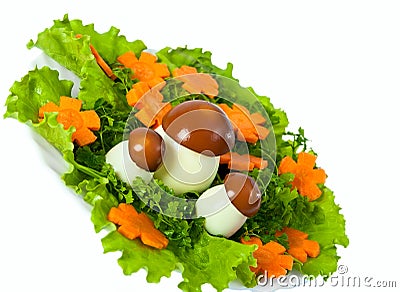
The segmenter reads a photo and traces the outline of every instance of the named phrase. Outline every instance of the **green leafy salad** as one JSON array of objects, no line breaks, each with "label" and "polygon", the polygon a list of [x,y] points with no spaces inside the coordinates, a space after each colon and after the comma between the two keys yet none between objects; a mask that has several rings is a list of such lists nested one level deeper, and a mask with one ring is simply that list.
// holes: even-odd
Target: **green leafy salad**
[{"label": "green leafy salad", "polygon": [[[80,80],[78,96],[72,96],[73,81],[60,79],[58,71],[46,66],[29,71],[23,78],[12,85],[6,104],[5,118],[12,117],[32,128],[58,150],[69,167],[61,179],[92,207],[91,216],[95,232],[105,231],[107,235],[102,240],[104,252],[123,252],[118,262],[126,276],[145,268],[148,283],[158,283],[162,277],[170,277],[173,271],[180,271],[182,279],[178,286],[182,291],[200,291],[203,284],[210,283],[218,292],[226,289],[232,281],[240,281],[244,287],[256,287],[258,275],[283,276],[293,270],[305,275],[328,277],[336,271],[339,258],[337,246],[347,246],[349,241],[345,231],[345,220],[337,204],[332,190],[325,185],[325,171],[316,165],[317,154],[307,146],[307,140],[301,127],[297,132],[287,132],[288,120],[284,111],[273,106],[268,97],[259,95],[251,88],[241,88],[232,73],[233,65],[229,63],[225,69],[215,66],[211,59],[211,53],[200,48],[167,47],[155,52],[149,50],[141,40],[128,41],[115,26],[105,33],[96,32],[93,24],[84,25],[81,20],[70,20],[66,14],[63,19],[54,21],[54,25],[39,33],[36,41],[30,40],[28,48],[38,48],[61,65],[75,74]],[[129,138],[134,129],[145,128],[158,137],[156,128],[164,125],[166,116],[176,108],[194,101],[202,101],[222,112],[234,141],[229,150],[215,158],[217,168],[208,186],[203,190],[178,191],[166,181],[156,175],[158,170],[144,170],[154,176],[148,179],[138,176],[125,180],[108,158],[108,153]],[[245,200],[245,204],[258,204],[256,211],[244,215],[235,209],[233,215],[244,219],[228,236],[212,230],[208,216],[196,216],[196,203],[205,192],[223,185],[227,188],[227,178],[231,173],[244,175],[246,181],[257,186],[256,201]],[[230,228],[230,219],[215,223],[217,227]],[[186,76],[201,76],[192,80]]]}]

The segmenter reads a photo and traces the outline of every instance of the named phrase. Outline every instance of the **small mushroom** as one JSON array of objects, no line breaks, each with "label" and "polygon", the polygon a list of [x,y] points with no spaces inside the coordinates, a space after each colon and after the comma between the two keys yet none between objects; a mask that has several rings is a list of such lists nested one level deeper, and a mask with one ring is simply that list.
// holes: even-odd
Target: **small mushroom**
[{"label": "small mushroom", "polygon": [[130,132],[129,139],[121,142],[114,146],[106,155],[106,162],[112,165],[118,177],[125,182],[130,184],[138,176],[142,178],[145,182],[149,182],[152,178],[154,173],[160,165],[162,161],[163,140],[160,135],[153,130],[143,127],[134,129]]},{"label": "small mushroom", "polygon": [[168,112],[164,117],[161,125],[155,130],[163,137],[165,144],[165,150],[162,157],[162,166],[155,172],[154,177],[162,180],[165,184],[173,189],[178,194],[190,191],[201,192],[208,188],[214,179],[218,169],[219,163],[219,156],[229,151],[233,147],[235,140],[234,131],[230,121],[226,115],[219,107],[212,103],[200,100],[194,100],[181,103]]},{"label": "small mushroom", "polygon": [[261,192],[255,180],[245,174],[237,172],[238,173],[229,173],[224,180],[224,184],[218,185],[211,188],[204,192],[199,198],[196,203],[196,212],[199,217],[205,217],[205,228],[210,234],[217,235],[221,235],[228,238],[241,228],[247,219],[257,214],[261,204]]}]

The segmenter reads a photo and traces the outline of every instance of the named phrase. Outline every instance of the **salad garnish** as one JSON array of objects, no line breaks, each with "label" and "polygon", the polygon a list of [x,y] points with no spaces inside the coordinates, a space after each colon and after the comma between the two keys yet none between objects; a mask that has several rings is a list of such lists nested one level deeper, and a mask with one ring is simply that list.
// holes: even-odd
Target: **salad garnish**
[{"label": "salad garnish", "polygon": [[127,238],[131,240],[138,238],[140,238],[142,242],[147,245],[155,248],[160,249],[166,248],[168,244],[168,240],[163,233],[154,227],[154,224],[144,212],[138,213],[132,205],[124,203],[120,203],[117,207],[112,207],[108,215],[108,220],[118,225],[118,232],[125,236]]},{"label": "salad garnish", "polygon": [[[288,131],[289,122],[285,112],[272,104],[270,98],[258,94],[251,88],[243,88],[233,74],[233,65],[229,62],[225,69],[213,65],[211,52],[198,48],[166,47],[152,54],[142,40],[128,41],[115,26],[105,33],[96,32],[93,24],[84,25],[81,20],[70,20],[66,14],[63,19],[54,21],[54,25],[38,34],[37,40],[28,42],[28,49],[39,49],[80,78],[78,96],[72,96],[73,81],[60,80],[58,71],[47,66],[32,69],[23,78],[12,85],[6,103],[7,110],[4,116],[14,118],[31,127],[57,149],[68,167],[61,179],[92,207],[91,216],[95,232],[106,231],[107,235],[102,240],[104,252],[122,252],[118,262],[126,276],[145,268],[148,282],[156,283],[176,270],[181,271],[182,279],[178,286],[182,291],[200,291],[203,284],[210,283],[218,292],[226,289],[232,281],[238,280],[246,287],[256,287],[259,273],[278,276],[294,271],[307,275],[327,277],[336,271],[339,258],[337,246],[348,246],[349,240],[345,231],[345,219],[332,191],[326,184],[326,174],[316,163],[317,153],[308,147],[303,129]],[[166,182],[153,176],[152,168],[147,169],[150,179],[137,176],[127,182],[123,180],[114,167],[106,161],[106,156],[113,148],[126,143],[131,132],[141,127],[157,132],[164,141],[168,131],[161,131],[164,116],[179,105],[191,101],[203,101],[218,107],[234,127],[234,143],[215,159],[217,170],[204,191],[178,192]],[[223,181],[229,173],[238,173],[254,186],[244,193],[245,203],[258,205],[256,212],[242,214],[234,197],[226,201],[232,216],[238,219],[235,233],[224,236],[213,234],[207,229],[213,214],[219,231],[220,213],[198,216],[195,203],[207,192],[214,192],[225,198],[229,195]],[[74,113],[63,115],[60,99],[73,103]],[[93,139],[78,139],[82,128],[94,135]],[[74,116],[82,117],[81,127]]]},{"label": "salad garnish", "polygon": [[292,183],[292,187],[297,189],[299,194],[308,197],[310,201],[314,201],[320,197],[322,193],[321,189],[316,184],[324,184],[326,179],[326,174],[324,170],[320,168],[315,169],[315,164],[317,157],[310,153],[302,152],[298,154],[297,162],[294,161],[292,157],[288,156],[284,157],[281,162],[279,166],[279,174],[292,173],[294,176]]},{"label": "salad garnish", "polygon": [[82,101],[78,99],[64,96],[60,96],[59,106],[51,101],[39,108],[39,114],[38,112],[39,119],[43,119],[45,114],[51,112],[57,112],[57,119],[58,123],[62,124],[67,131],[71,126],[75,128],[75,130],[72,135],[72,141],[77,143],[80,146],[84,146],[93,143],[97,138],[92,131],[98,131],[100,128],[100,119],[95,110],[90,110],[80,111],[82,106]]},{"label": "salad garnish", "polygon": [[285,233],[288,239],[288,247],[289,245],[288,253],[294,258],[303,263],[307,262],[307,257],[311,257],[313,258],[317,257],[320,253],[320,247],[317,241],[311,240],[308,239],[308,234],[305,233],[290,227],[284,227],[281,231],[277,231],[276,236],[281,236]]},{"label": "salad garnish", "polygon": [[257,250],[252,254],[257,260],[257,267],[251,267],[252,271],[257,274],[264,274],[270,277],[278,277],[286,275],[288,271],[292,269],[293,265],[293,257],[284,253],[286,252],[286,248],[282,245],[277,242],[273,241],[263,244],[260,238],[256,237],[252,237],[248,240],[242,239],[241,243],[248,245],[257,245]]}]

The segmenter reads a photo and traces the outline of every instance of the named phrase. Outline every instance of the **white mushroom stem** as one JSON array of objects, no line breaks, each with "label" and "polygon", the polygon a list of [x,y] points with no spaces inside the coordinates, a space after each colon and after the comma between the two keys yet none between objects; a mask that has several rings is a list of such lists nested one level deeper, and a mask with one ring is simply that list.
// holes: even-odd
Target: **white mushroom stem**
[{"label": "white mushroom stem", "polygon": [[215,177],[218,170],[220,156],[209,156],[196,152],[181,145],[168,136],[160,125],[155,131],[159,133],[163,139],[165,148],[163,154],[161,167],[154,172],[154,177],[163,181],[163,183],[171,188],[178,194],[191,191],[197,192],[201,192],[207,189],[211,184]]},{"label": "white mushroom stem", "polygon": [[106,162],[112,165],[114,169],[117,176],[123,181],[131,185],[135,178],[140,177],[147,183],[152,179],[153,173],[143,169],[137,166],[135,162],[130,158],[128,147],[128,139],[119,143],[112,148],[106,155]]}]

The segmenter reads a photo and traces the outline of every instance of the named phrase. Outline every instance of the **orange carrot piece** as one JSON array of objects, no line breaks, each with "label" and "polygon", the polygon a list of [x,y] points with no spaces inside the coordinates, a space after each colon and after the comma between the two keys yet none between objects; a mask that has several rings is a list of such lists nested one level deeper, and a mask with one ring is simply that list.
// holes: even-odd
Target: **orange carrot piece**
[{"label": "orange carrot piece", "polygon": [[318,256],[320,252],[320,247],[318,241],[308,240],[308,234],[293,228],[288,227],[284,227],[281,231],[276,232],[276,236],[280,236],[286,234],[288,238],[289,248],[288,253],[301,262],[304,263],[307,261],[307,257],[312,257],[314,258]]},{"label": "orange carrot piece", "polygon": [[218,95],[219,86],[215,79],[211,75],[203,73],[199,73],[195,74],[182,75],[176,78],[183,82],[182,88],[183,88],[190,93],[194,94],[198,94],[202,93],[206,95],[210,98],[213,98]]},{"label": "orange carrot piece", "polygon": [[149,127],[157,128],[162,123],[162,119],[165,115],[172,108],[171,104],[167,103],[155,103],[153,104],[148,104],[144,107],[138,112],[135,115],[145,126],[151,128]]},{"label": "orange carrot piece", "polygon": [[59,108],[62,109],[70,109],[76,111],[80,111],[82,105],[82,101],[76,98],[73,98],[65,96],[61,96],[60,99]]},{"label": "orange carrot piece", "polygon": [[294,174],[294,178],[292,182],[292,188],[297,188],[299,194],[308,197],[310,201],[316,200],[321,196],[322,192],[317,184],[321,184],[325,183],[326,178],[326,174],[324,170],[319,168],[318,170],[314,168],[316,159],[315,155],[308,153],[302,152],[298,154],[297,163],[291,157],[287,156],[283,158],[279,166],[278,170],[279,174],[290,173]]},{"label": "orange carrot piece", "polygon": [[265,123],[266,121],[266,120],[260,113],[256,112],[257,113],[253,113],[250,115],[251,119],[255,124],[260,125]]},{"label": "orange carrot piece", "polygon": [[267,121],[260,113],[255,113],[251,114],[246,108],[242,106],[237,104],[233,104],[232,108],[225,104],[220,104],[221,109],[226,113],[228,117],[231,121],[233,126],[236,133],[237,139],[240,141],[245,141],[252,144],[256,143],[259,139],[263,140],[268,136],[270,131],[262,125]]},{"label": "orange carrot piece", "polygon": [[150,89],[149,85],[145,82],[136,82],[129,91],[126,96],[128,104],[131,106],[135,106],[135,107],[140,109],[143,106],[137,105],[137,104],[140,99],[146,92],[150,90]]},{"label": "orange carrot piece", "polygon": [[72,134],[72,139],[80,146],[84,146],[93,143],[97,138],[92,131],[85,127],[82,127],[78,129]]},{"label": "orange carrot piece", "polygon": [[57,122],[63,124],[64,128],[67,129],[71,127],[72,125],[77,130],[83,127],[84,123],[84,122],[79,112],[75,110],[66,108],[68,109],[63,109],[59,110],[57,117]]},{"label": "orange carrot piece", "polygon": [[138,213],[132,205],[121,203],[116,207],[112,207],[108,215],[108,220],[118,225],[118,231],[127,238],[132,240],[138,238],[140,238],[143,243],[147,245],[155,248],[160,249],[166,248],[169,242],[165,235],[157,229],[155,228],[154,224],[148,216],[144,213]]},{"label": "orange carrot piece", "polygon": [[93,110],[86,110],[88,111],[84,111],[80,112],[80,115],[83,120],[84,124],[84,128],[85,127],[91,130],[95,130],[96,131],[100,129],[100,119],[96,112]]},{"label": "orange carrot piece", "polygon": [[228,163],[228,168],[231,169],[242,171],[250,171],[254,169],[254,163],[250,161],[249,156],[247,155],[241,155],[235,152],[231,152],[231,158],[229,162]]},{"label": "orange carrot piece", "polygon": [[98,52],[94,47],[94,46],[90,44],[90,48],[92,53],[95,58],[96,61],[100,67],[105,73],[107,76],[113,80],[117,79],[111,68],[101,56]]},{"label": "orange carrot piece", "polygon": [[140,100],[135,107],[140,108],[140,110],[134,115],[147,127],[152,127],[154,128],[161,124],[163,116],[172,108],[170,104],[162,102],[164,96],[159,92],[158,88],[153,88],[144,94]]},{"label": "orange carrot piece", "polygon": [[160,63],[156,63],[157,57],[154,55],[147,52],[142,52],[138,60],[136,56],[133,52],[128,51],[117,58],[117,61],[126,67],[132,69],[133,73],[132,79],[139,79],[139,81],[146,82],[151,87],[153,87],[163,80],[163,78],[170,76],[170,73],[166,64]]},{"label": "orange carrot piece", "polygon": [[118,57],[117,56],[117,61],[123,65],[128,68],[132,68],[137,61],[138,63],[138,60],[136,56],[132,51],[129,51],[123,54]]},{"label": "orange carrot piece", "polygon": [[228,168],[230,169],[242,171],[250,171],[254,169],[254,168],[263,169],[267,167],[268,165],[268,161],[262,159],[262,158],[254,156],[254,155],[247,154],[243,154],[241,155],[235,152],[229,152],[220,156],[220,164],[228,164]]},{"label": "orange carrot piece", "polygon": [[256,127],[257,135],[260,140],[263,140],[269,135],[270,131],[266,128],[262,126],[258,125],[254,126]]},{"label": "orange carrot piece", "polygon": [[228,164],[230,162],[231,158],[231,152],[227,152],[227,153],[220,155],[220,159],[219,164]]},{"label": "orange carrot piece", "polygon": [[250,162],[252,162],[253,163],[255,168],[261,169],[261,170],[266,168],[268,165],[268,161],[261,158],[262,157],[257,157],[253,155],[249,155]]},{"label": "orange carrot piece", "polygon": [[266,273],[269,278],[273,277],[277,277],[286,275],[288,270],[291,270],[293,265],[293,258],[289,255],[283,255],[286,250],[283,246],[276,242],[271,241],[263,245],[260,239],[255,237],[252,237],[247,241],[242,238],[241,241],[243,244],[250,245],[256,244],[259,247],[253,253],[254,258],[257,260],[257,267],[250,267],[251,270],[257,274]]},{"label": "orange carrot piece", "polygon": [[44,112],[58,112],[57,117],[58,123],[62,124],[66,130],[73,126],[75,128],[75,132],[73,132],[72,137],[72,141],[77,143],[80,146],[84,146],[89,144],[95,141],[96,137],[91,130],[100,130],[100,119],[97,114],[94,110],[80,111],[82,105],[82,101],[78,99],[64,96],[60,96],[60,105],[58,106],[52,102],[47,103],[39,109],[39,118],[44,117]]},{"label": "orange carrot piece", "polygon": [[146,52],[142,52],[138,60],[136,56],[133,52],[128,51],[117,58],[118,62],[119,62],[126,67],[131,69],[133,73],[132,79],[137,79],[140,81],[134,84],[131,89],[127,94],[126,98],[129,105],[134,106],[140,109],[140,105],[139,107],[136,105],[141,97],[151,88],[157,87],[159,91],[165,84],[164,78],[170,76],[170,73],[166,64],[161,63],[157,63],[157,57],[150,53]]},{"label": "orange carrot piece", "polygon": [[210,76],[212,75],[202,73],[198,73],[196,68],[184,65],[179,68],[175,68],[172,73],[173,77],[175,77],[185,83],[181,86],[190,93],[196,94],[203,93],[207,95],[208,97],[213,98],[218,95],[218,90],[219,86],[215,79]]},{"label": "orange carrot piece", "polygon": [[139,58],[139,62],[148,63],[148,64],[155,63],[157,61],[157,57],[154,55],[150,53],[146,52],[142,52]]},{"label": "orange carrot piece", "polygon": [[185,65],[184,65],[179,68],[175,68],[172,73],[172,76],[175,77],[176,77],[188,74],[193,74],[197,73],[197,69],[193,67]]},{"label": "orange carrot piece", "polygon": [[44,113],[47,112],[57,112],[59,111],[59,107],[54,103],[52,102],[48,102],[48,103],[39,108],[39,118],[44,118]]},{"label": "orange carrot piece", "polygon": [[[113,80],[114,80],[117,78],[110,67],[105,61],[94,47],[93,45],[89,44],[90,49],[97,63],[107,76]],[[79,39],[82,37],[82,34],[76,34],[75,37]]]}]

